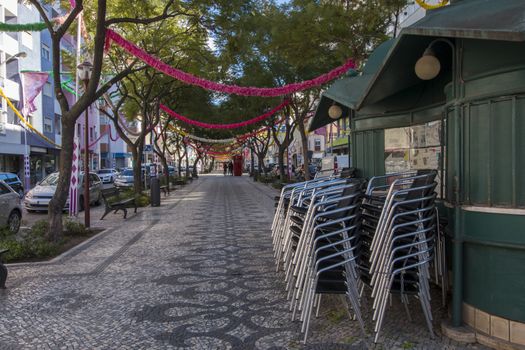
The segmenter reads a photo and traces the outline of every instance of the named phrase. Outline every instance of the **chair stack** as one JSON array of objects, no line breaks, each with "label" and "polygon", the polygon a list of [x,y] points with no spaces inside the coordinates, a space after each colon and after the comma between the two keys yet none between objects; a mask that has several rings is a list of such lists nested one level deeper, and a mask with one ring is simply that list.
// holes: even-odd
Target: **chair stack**
[{"label": "chair stack", "polygon": [[[378,341],[388,302],[393,295],[399,295],[409,317],[408,306],[409,296],[416,296],[420,301],[429,331],[433,337],[429,285],[431,266],[435,273],[435,280],[444,283],[444,242],[440,238],[439,221],[435,205],[436,171],[421,170],[372,178],[367,184],[364,180],[326,177],[285,186],[276,200],[276,211],[272,228],[273,242],[277,271],[283,271],[293,321],[299,315],[306,344],[312,312],[318,314],[321,303],[321,296],[325,294],[338,294],[348,301],[353,313],[353,319],[357,320],[363,333],[366,338],[361,300],[365,287],[370,287],[373,300],[374,342]],[[434,260],[435,250],[439,256]]]},{"label": "chair stack", "polygon": [[[378,340],[387,305],[391,294],[398,294],[410,319],[407,305],[409,295],[415,295],[420,301],[428,328],[433,337],[432,320],[430,303],[429,266],[433,258],[437,231],[437,220],[435,204],[436,171],[420,171],[415,173],[406,173],[374,178],[370,181],[362,208],[363,223],[360,237],[362,245],[368,253],[362,255],[360,262],[361,279],[372,287],[374,329],[375,334],[374,343]],[[391,181],[390,185],[382,184],[379,180]]]}]

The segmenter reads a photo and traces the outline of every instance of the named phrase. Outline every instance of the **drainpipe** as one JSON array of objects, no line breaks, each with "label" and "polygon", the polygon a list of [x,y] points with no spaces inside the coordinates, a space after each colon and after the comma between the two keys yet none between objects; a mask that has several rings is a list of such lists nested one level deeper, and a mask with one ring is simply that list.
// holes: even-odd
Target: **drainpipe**
[{"label": "drainpipe", "polygon": [[453,286],[452,309],[452,326],[457,327],[462,326],[463,279],[463,243],[461,210],[461,163],[462,157],[461,134],[461,106],[457,104],[457,100],[462,97],[463,93],[460,85],[462,81],[462,46],[461,42],[456,42],[456,49],[454,52],[453,62],[455,67],[453,74],[454,82],[454,98],[456,102],[454,113],[454,132],[455,154],[454,198],[455,202],[454,211],[454,229],[453,252]]},{"label": "drainpipe", "polygon": [[460,119],[459,106],[455,106],[454,115],[454,131],[455,157],[454,196],[455,205],[454,206],[454,228],[453,251],[453,285],[452,308],[452,324],[454,327],[458,327],[462,326],[462,311],[463,289],[463,241],[461,230],[461,221],[460,217],[461,213],[460,208],[460,168],[461,164],[460,157]]}]

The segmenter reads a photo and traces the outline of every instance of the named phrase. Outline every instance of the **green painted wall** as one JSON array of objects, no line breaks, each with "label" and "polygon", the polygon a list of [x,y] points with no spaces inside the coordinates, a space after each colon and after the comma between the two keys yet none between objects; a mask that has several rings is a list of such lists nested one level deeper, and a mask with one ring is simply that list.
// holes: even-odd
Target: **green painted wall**
[{"label": "green painted wall", "polygon": [[488,99],[467,104],[463,106],[464,161],[464,188],[463,199],[465,203],[475,205],[483,205],[503,207],[525,207],[525,188],[524,184],[525,172],[525,95],[513,95],[494,99]]},{"label": "green painted wall", "polygon": [[465,243],[463,252],[464,260],[463,270],[464,276],[464,301],[486,312],[520,322],[525,322],[525,216],[519,215],[494,214],[463,211],[462,216]]},{"label": "green painted wall", "polygon": [[358,176],[368,178],[378,175],[385,175],[384,152],[384,130],[370,130],[368,131],[352,132],[352,166],[358,170]]},{"label": "green painted wall", "polygon": [[[458,86],[458,96],[452,96],[452,87],[447,88],[446,153],[446,199],[454,204],[457,190],[461,206],[508,208],[525,208],[525,65],[518,59],[525,51],[525,45],[521,43],[501,43],[478,40],[465,40],[458,43],[463,49],[461,82]],[[458,221],[459,237],[463,243],[463,301],[492,314],[525,323],[525,215],[515,215],[462,211]],[[451,216],[449,222],[455,222]]]},{"label": "green painted wall", "polygon": [[[359,169],[361,176],[367,177],[384,173],[384,136],[383,129],[413,125],[420,121],[428,121],[443,112],[445,117],[446,200],[454,205],[505,208],[525,208],[525,60],[525,43],[516,43],[481,40],[459,40],[455,40],[457,68],[453,75],[458,79],[444,89],[447,97],[446,105],[417,106],[418,110],[409,110],[394,112],[396,104],[380,101],[384,109],[384,113],[360,113],[353,119],[352,152],[355,167]],[[463,243],[461,254],[463,258],[463,293],[462,300],[486,312],[513,320],[525,322],[525,215],[514,215],[460,210],[457,225],[456,238]],[[453,209],[439,211],[449,217],[449,223],[454,223]],[[373,111],[375,106],[364,106],[364,110]],[[413,69],[407,62],[407,73]]]}]

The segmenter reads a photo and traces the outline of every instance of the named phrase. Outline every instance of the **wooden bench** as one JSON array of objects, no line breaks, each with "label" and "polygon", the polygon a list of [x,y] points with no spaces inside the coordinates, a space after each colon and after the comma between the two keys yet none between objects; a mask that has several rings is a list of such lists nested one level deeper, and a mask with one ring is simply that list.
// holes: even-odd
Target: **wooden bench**
[{"label": "wooden bench", "polygon": [[115,187],[107,189],[103,189],[101,192],[105,205],[105,211],[103,215],[100,220],[103,220],[106,215],[112,211],[115,213],[121,210],[124,212],[124,220],[127,216],[127,208],[134,208],[134,213],[138,212],[137,211],[137,206],[135,198],[121,198],[119,189]]},{"label": "wooden bench", "polygon": [[3,265],[2,255],[7,252],[8,252],[8,249],[0,249],[0,289],[5,289],[5,283],[7,279],[8,271],[4,264]]},{"label": "wooden bench", "polygon": [[161,184],[160,189],[164,194],[166,197],[169,193],[169,189],[168,185],[162,185]]}]

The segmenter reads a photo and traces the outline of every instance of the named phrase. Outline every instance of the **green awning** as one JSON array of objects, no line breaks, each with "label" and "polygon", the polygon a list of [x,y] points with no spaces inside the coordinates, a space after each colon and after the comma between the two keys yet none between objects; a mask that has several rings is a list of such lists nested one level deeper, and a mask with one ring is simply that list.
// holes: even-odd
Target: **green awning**
[{"label": "green awning", "polygon": [[335,121],[328,116],[328,109],[335,103],[342,107],[343,113],[341,118],[345,118],[351,116],[352,112],[356,107],[357,104],[361,99],[372,79],[376,71],[381,65],[384,59],[395,41],[395,39],[390,39],[377,47],[370,55],[364,67],[361,75],[342,78],[334,82],[322,95],[314,116],[311,121],[308,130],[312,131],[331,123]]},{"label": "green awning", "polygon": [[[437,78],[431,82],[422,81],[415,75],[414,66],[430,43],[437,38],[460,38],[483,39],[505,41],[525,41],[525,0],[460,0],[439,9],[428,11],[425,17],[408,27],[404,28],[395,44],[389,51],[388,55],[378,68],[373,78],[367,87],[356,107],[360,111],[393,96],[403,94],[412,94],[418,91],[431,95],[429,89],[443,90],[444,85],[452,80],[452,69],[453,53],[450,47],[445,43],[439,43],[433,46],[436,56],[442,64],[442,70]],[[396,109],[418,108],[429,104],[444,103],[445,96],[441,91],[439,100],[430,101],[426,98],[418,99],[416,105],[406,105]],[[393,104],[387,104],[391,110]],[[373,110],[374,114],[382,111]]]},{"label": "green awning", "polygon": [[414,24],[404,29],[401,34],[458,38],[482,39],[508,41],[525,41],[525,2],[521,0],[462,0],[453,2],[451,5],[427,12],[426,16]]}]

